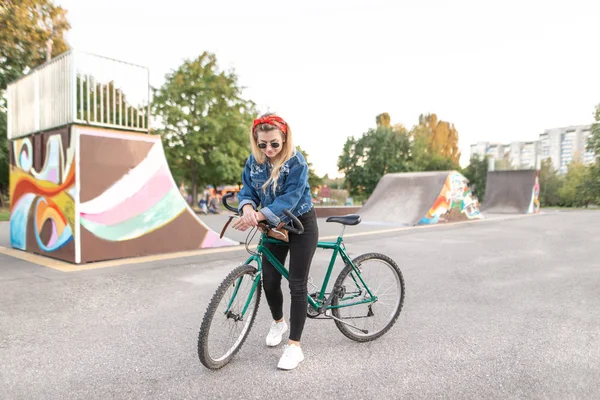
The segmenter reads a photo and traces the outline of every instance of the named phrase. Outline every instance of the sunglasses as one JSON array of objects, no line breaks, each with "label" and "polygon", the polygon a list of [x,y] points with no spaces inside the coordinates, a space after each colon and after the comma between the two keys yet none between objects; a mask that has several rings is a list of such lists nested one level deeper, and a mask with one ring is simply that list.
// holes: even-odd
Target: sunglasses
[{"label": "sunglasses", "polygon": [[[278,142],[272,142],[270,144],[272,148],[278,148],[280,145],[280,143]],[[263,142],[264,143],[259,143],[258,146],[261,149],[266,149],[268,144]]]}]

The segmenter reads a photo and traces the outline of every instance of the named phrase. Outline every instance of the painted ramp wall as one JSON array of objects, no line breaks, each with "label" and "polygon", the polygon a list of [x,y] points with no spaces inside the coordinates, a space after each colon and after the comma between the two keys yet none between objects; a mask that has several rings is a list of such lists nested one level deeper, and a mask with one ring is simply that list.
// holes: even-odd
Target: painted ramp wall
[{"label": "painted ramp wall", "polygon": [[13,248],[74,263],[82,263],[216,247],[238,245],[238,241],[222,238],[200,220],[181,195],[168,167],[160,137],[123,131],[73,125],[16,139],[10,141],[10,240]]},{"label": "painted ramp wall", "polygon": [[76,126],[80,144],[80,195],[78,209],[80,228],[81,262],[87,262],[129,257],[234,245],[239,243],[226,238],[220,239],[218,234],[200,220],[181,195],[169,169],[160,138],[158,136]]},{"label": "painted ramp wall", "polygon": [[482,208],[483,212],[489,213],[508,214],[522,214],[539,213],[540,209],[539,192],[540,194],[539,175],[539,170],[507,170],[505,171],[488,171],[486,186],[486,191]]},{"label": "painted ramp wall", "polygon": [[10,240],[13,248],[70,262],[76,262],[76,243],[75,239],[76,225],[75,205],[76,201],[76,170],[75,143],[70,126],[33,135],[30,135],[10,141],[10,155],[9,190],[11,202],[10,211]]},{"label": "painted ramp wall", "polygon": [[419,222],[419,224],[428,224],[444,222],[454,222],[484,218],[479,209],[479,204],[475,199],[468,184],[468,180],[461,174],[455,171],[448,172],[448,174],[442,188],[433,204],[425,216]]},{"label": "painted ramp wall", "polygon": [[387,174],[382,177],[372,194],[364,206],[358,213],[365,222],[391,224],[408,226],[482,218],[477,202],[473,198],[466,178],[461,174],[455,171],[436,171],[432,172],[397,173]]}]

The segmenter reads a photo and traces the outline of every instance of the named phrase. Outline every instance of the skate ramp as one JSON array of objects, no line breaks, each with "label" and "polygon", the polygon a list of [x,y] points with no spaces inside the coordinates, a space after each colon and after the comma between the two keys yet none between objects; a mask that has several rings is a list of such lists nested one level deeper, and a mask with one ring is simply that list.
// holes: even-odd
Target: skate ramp
[{"label": "skate ramp", "polygon": [[539,170],[507,170],[505,171],[488,171],[484,201],[482,207],[482,211],[487,213],[502,214],[527,214],[540,212],[539,191]]},{"label": "skate ramp", "polygon": [[80,263],[235,245],[240,243],[227,238],[220,239],[218,234],[201,221],[180,194],[177,186],[171,175],[159,136],[72,125],[60,129],[28,136],[11,141],[10,191],[11,199],[10,231],[12,247],[74,263]]},{"label": "skate ramp", "polygon": [[372,223],[409,226],[483,218],[468,186],[468,181],[463,175],[455,171],[436,171],[434,172],[396,173],[384,175],[379,182],[374,191],[358,214],[365,223]]}]

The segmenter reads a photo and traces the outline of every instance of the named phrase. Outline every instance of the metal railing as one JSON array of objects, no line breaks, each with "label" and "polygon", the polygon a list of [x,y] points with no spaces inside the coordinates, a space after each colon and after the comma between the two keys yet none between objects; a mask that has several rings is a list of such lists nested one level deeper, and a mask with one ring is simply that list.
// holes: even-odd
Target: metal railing
[{"label": "metal railing", "polygon": [[85,124],[145,132],[149,129],[150,104],[149,71],[144,67],[88,53],[76,51],[69,51],[38,67],[25,76],[7,86],[8,103],[8,136],[10,139],[72,123]]}]

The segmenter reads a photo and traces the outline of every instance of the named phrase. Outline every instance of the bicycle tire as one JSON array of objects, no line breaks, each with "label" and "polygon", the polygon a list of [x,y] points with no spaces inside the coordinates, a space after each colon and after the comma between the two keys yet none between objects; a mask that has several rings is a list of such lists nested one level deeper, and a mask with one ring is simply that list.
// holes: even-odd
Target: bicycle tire
[{"label": "bicycle tire", "polygon": [[[337,327],[345,336],[352,340],[359,342],[366,342],[374,340],[380,337],[389,331],[396,322],[403,307],[405,294],[405,285],[402,273],[397,264],[388,256],[378,253],[368,253],[355,257],[351,262],[358,268],[365,261],[375,259],[381,260],[390,266],[400,283],[401,292],[399,301],[396,309],[387,323],[382,329],[371,335],[358,335],[347,325],[339,321],[334,320]],[[344,281],[350,272],[354,271],[353,267],[347,264],[337,277],[334,288],[337,289],[343,287]],[[341,308],[333,308],[332,313],[335,318],[342,318],[340,312]],[[332,306],[337,306],[339,302],[339,297],[335,296],[332,302]],[[369,285],[368,280],[365,284]],[[376,297],[378,295],[374,293]]]},{"label": "bicycle tire", "polygon": [[221,359],[212,357],[210,353],[209,344],[210,329],[217,313],[219,304],[229,289],[237,279],[246,275],[254,275],[257,271],[256,267],[246,264],[238,267],[231,271],[225,279],[221,283],[214,294],[206,310],[200,327],[198,339],[198,355],[201,363],[206,367],[213,370],[222,368],[236,355],[244,343],[254,323],[259,306],[261,296],[262,282],[258,282],[256,289],[253,295],[256,297],[256,303],[254,309],[250,313],[246,315],[249,320],[246,327],[242,332],[231,349],[227,352],[227,356]]}]

